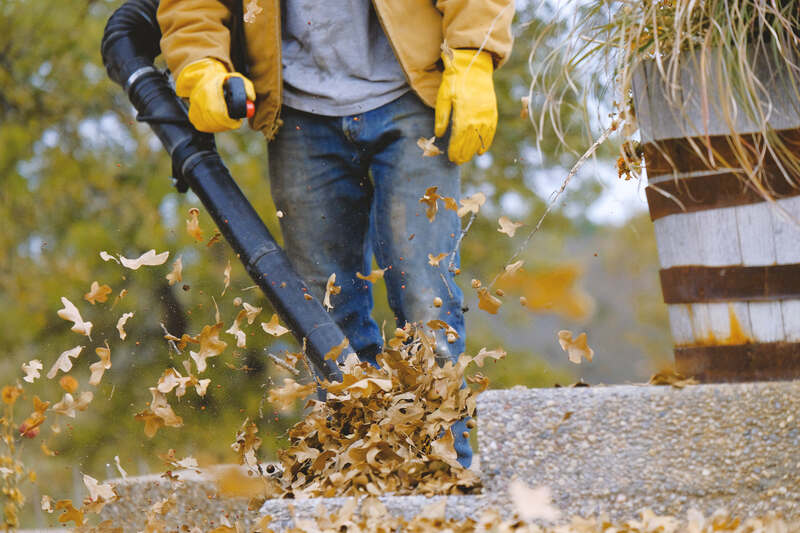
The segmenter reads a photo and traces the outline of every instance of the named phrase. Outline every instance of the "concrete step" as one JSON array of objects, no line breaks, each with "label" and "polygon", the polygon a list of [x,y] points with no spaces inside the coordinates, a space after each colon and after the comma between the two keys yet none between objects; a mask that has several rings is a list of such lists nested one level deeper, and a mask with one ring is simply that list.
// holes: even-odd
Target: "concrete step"
[{"label": "concrete step", "polygon": [[[477,518],[486,507],[495,508],[507,517],[513,512],[508,493],[509,482],[517,478],[531,487],[550,486],[554,501],[565,517],[609,514],[614,521],[637,518],[644,507],[661,514],[684,517],[691,507],[709,515],[722,507],[742,519],[778,511],[788,518],[800,518],[800,382],[699,385],[682,388],[627,385],[623,386],[487,391],[478,398],[478,438],[483,494],[472,496],[385,496],[380,498],[393,514],[411,518],[428,505],[446,497],[448,518]],[[222,516],[248,527],[264,514],[271,514],[276,532],[290,525],[293,512],[299,518],[312,518],[321,504],[330,512],[344,505],[344,498],[267,501],[259,511],[248,511],[245,499],[216,498],[211,481],[199,474],[187,474],[176,498],[180,505],[164,517],[170,527],[197,525],[203,529],[219,524]],[[137,531],[144,523],[143,508],[173,493],[173,484],[154,476],[127,479],[119,487],[121,501],[107,506],[102,516]]]}]

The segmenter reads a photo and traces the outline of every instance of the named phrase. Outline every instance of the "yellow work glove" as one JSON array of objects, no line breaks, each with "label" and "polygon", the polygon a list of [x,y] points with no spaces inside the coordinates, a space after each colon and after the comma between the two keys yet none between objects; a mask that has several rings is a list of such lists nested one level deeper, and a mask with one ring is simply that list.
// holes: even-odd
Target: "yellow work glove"
[{"label": "yellow work glove", "polygon": [[233,119],[229,117],[223,91],[223,85],[226,80],[232,77],[239,77],[243,79],[248,100],[255,101],[255,91],[252,82],[237,72],[230,73],[221,61],[210,58],[205,58],[189,64],[181,71],[176,81],[176,92],[178,96],[189,99],[189,120],[199,131],[213,133],[240,128],[243,119]]},{"label": "yellow work glove", "polygon": [[440,137],[445,134],[452,110],[452,125],[448,151],[449,159],[458,165],[470,160],[476,153],[482,154],[488,150],[494,138],[498,118],[496,98],[492,79],[493,69],[492,55],[487,52],[466,49],[447,50],[441,55],[445,67],[435,106],[435,136]]}]

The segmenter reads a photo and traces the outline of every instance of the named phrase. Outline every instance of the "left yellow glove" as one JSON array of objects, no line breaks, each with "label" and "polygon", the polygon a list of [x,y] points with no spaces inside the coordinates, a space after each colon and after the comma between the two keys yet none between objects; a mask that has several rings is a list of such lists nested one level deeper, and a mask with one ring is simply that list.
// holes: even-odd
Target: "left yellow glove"
[{"label": "left yellow glove", "polygon": [[183,98],[189,98],[189,121],[200,131],[213,133],[240,128],[243,119],[233,119],[229,117],[223,91],[223,85],[226,80],[232,77],[239,77],[243,79],[248,100],[254,101],[256,96],[252,82],[241,74],[234,72],[228,72],[227,67],[221,61],[211,58],[205,58],[193,62],[183,68],[176,80],[176,94]]},{"label": "left yellow glove", "polygon": [[492,143],[495,134],[498,116],[496,99],[492,77],[493,71],[493,63],[491,53],[465,49],[457,49],[443,52],[442,57],[445,67],[435,106],[435,136],[440,137],[445,134],[452,111],[452,123],[448,154],[450,160],[458,165],[468,161],[476,154],[482,154],[488,150]]}]

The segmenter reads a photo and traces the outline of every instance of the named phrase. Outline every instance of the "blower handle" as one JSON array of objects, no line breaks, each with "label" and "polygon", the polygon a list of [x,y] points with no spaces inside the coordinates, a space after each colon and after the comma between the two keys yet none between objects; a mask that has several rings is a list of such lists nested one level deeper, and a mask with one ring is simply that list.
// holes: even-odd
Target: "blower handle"
[{"label": "blower handle", "polygon": [[229,117],[233,119],[251,118],[254,114],[255,110],[254,102],[247,98],[244,82],[240,77],[230,77],[223,83],[223,92],[228,112]]}]

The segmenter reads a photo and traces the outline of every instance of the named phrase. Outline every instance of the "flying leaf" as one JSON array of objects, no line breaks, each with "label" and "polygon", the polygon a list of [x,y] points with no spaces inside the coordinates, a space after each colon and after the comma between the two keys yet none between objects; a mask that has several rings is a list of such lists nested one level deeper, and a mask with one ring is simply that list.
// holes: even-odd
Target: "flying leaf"
[{"label": "flying leaf", "polygon": [[52,411],[71,418],[76,418],[77,411],[85,411],[93,399],[93,393],[90,391],[83,391],[76,400],[70,393],[66,393],[61,401],[52,406]]},{"label": "flying leaf", "polygon": [[529,116],[529,109],[530,97],[528,96],[524,96],[522,97],[521,98],[521,107],[520,118],[528,118]]},{"label": "flying leaf", "polygon": [[69,358],[77,358],[80,354],[84,346],[77,346],[61,353],[47,375],[48,379],[53,379],[59,370],[66,373],[70,371],[72,367],[72,362]]},{"label": "flying leaf", "polygon": [[368,281],[375,283],[378,279],[382,279],[384,277],[384,273],[386,269],[375,269],[377,270],[372,270],[370,274],[366,276],[357,271],[356,278]]},{"label": "flying leaf", "polygon": [[165,276],[168,281],[170,286],[182,281],[182,256],[179,256],[174,262],[171,271]]},{"label": "flying leaf", "polygon": [[490,358],[495,360],[499,360],[504,358],[507,354],[502,348],[498,348],[494,350],[486,350],[485,348],[481,348],[479,352],[473,359],[473,361],[477,366],[482,367],[486,358]]},{"label": "flying leaf", "polygon": [[97,302],[103,303],[108,300],[108,295],[112,293],[112,289],[106,284],[100,286],[97,281],[93,281],[88,292],[84,295],[84,299],[93,305]]},{"label": "flying leaf", "polygon": [[420,137],[417,142],[418,147],[423,150],[423,157],[431,157],[440,155],[442,152],[435,144],[436,136],[432,136],[431,138],[427,139],[424,137]]},{"label": "flying leaf", "polygon": [[88,490],[90,495],[89,498],[92,501],[96,501],[101,500],[107,502],[115,500],[117,496],[112,485],[108,483],[99,483],[98,480],[86,474],[83,474],[83,481]]},{"label": "flying leaf", "polygon": [[102,260],[106,262],[110,260],[115,262],[119,265],[119,260],[115,257],[105,251],[101,251],[99,254]]},{"label": "flying leaf", "polygon": [[340,343],[329,350],[324,357],[324,360],[337,360],[341,354],[343,350],[349,346],[349,340],[346,336]]},{"label": "flying leaf", "polygon": [[188,214],[189,212],[189,219],[186,220],[186,231],[196,242],[200,242],[204,240],[203,232],[199,225],[199,215],[200,211],[196,208],[190,208]]},{"label": "flying leaf", "polygon": [[523,265],[524,261],[523,260],[519,260],[515,262],[505,266],[505,274],[510,276],[514,274],[520,270]]},{"label": "flying leaf", "polygon": [[567,330],[560,330],[557,335],[561,348],[568,353],[569,360],[576,364],[580,364],[585,357],[591,363],[594,353],[587,343],[587,336],[585,332],[581,333],[577,338],[573,340],[573,335],[571,331]]},{"label": "flying leaf", "polygon": [[261,325],[262,329],[267,333],[276,337],[278,337],[290,331],[279,324],[279,319],[278,314],[274,313],[269,322],[262,322]]},{"label": "flying leaf", "polygon": [[273,404],[284,410],[291,408],[296,400],[304,398],[316,391],[317,385],[313,382],[303,385],[299,384],[291,378],[284,378],[284,383],[283,387],[270,389],[268,397],[268,401]]},{"label": "flying leaf", "polygon": [[223,279],[224,287],[221,296],[223,296],[229,287],[231,278],[231,264],[229,259],[227,265],[224,270],[223,275]]},{"label": "flying leaf", "polygon": [[156,387],[159,392],[163,394],[167,394],[177,388],[175,395],[179,398],[185,394],[187,385],[192,380],[192,376],[183,377],[178,371],[173,368],[167,368],[159,379]]},{"label": "flying leaf", "polygon": [[442,436],[435,440],[431,444],[431,448],[433,455],[443,460],[450,465],[457,468],[459,464],[457,460],[457,454],[454,447],[454,439],[451,428],[450,430],[449,428],[443,432]]},{"label": "flying leaf", "polygon": [[51,513],[53,512],[53,508],[54,500],[48,495],[43,495],[41,499],[41,509],[46,512]]},{"label": "flying leaf", "polygon": [[200,346],[198,352],[190,351],[190,356],[195,362],[198,372],[202,372],[206,370],[207,366],[206,359],[221,354],[227,346],[227,343],[219,339],[219,335],[222,330],[223,323],[219,322],[213,326],[205,325],[198,337]]},{"label": "flying leaf", "polygon": [[262,307],[256,307],[244,301],[242,305],[246,312],[247,320],[248,324],[253,324],[254,321],[258,314],[262,311]]},{"label": "flying leaf", "polygon": [[23,380],[29,383],[33,383],[36,379],[40,377],[40,373],[39,371],[43,369],[42,361],[35,359],[22,364],[22,371],[26,374],[23,378]]},{"label": "flying leaf", "polygon": [[528,521],[541,520],[549,522],[553,522],[559,519],[561,515],[560,511],[552,505],[552,500],[550,490],[547,486],[540,486],[532,490],[519,480],[513,480],[509,487],[509,494],[513,505],[516,511],[523,520]]},{"label": "flying leaf", "polygon": [[246,333],[240,329],[240,322],[247,317],[247,311],[243,309],[239,311],[230,328],[224,332],[230,334],[236,338],[236,345],[238,348],[242,348],[246,347]]},{"label": "flying leaf", "polygon": [[132,270],[136,270],[142,266],[156,266],[164,264],[168,258],[169,254],[169,250],[156,255],[155,249],[151,249],[135,259],[130,259],[120,256],[120,260],[122,265]]},{"label": "flying leaf", "polygon": [[117,469],[119,473],[123,479],[126,479],[128,475],[120,463],[119,455],[115,455],[114,458],[114,462]]},{"label": "flying leaf", "polygon": [[200,397],[205,396],[207,388],[211,381],[212,380],[207,378],[205,379],[200,379],[194,384],[196,392]]},{"label": "flying leaf", "polygon": [[77,527],[83,526],[84,522],[82,511],[74,507],[71,500],[58,500],[55,505],[55,510],[63,510],[62,514],[58,516],[58,521],[62,523],[73,521]]},{"label": "flying leaf", "polygon": [[61,297],[61,301],[64,306],[64,308],[58,310],[57,315],[62,319],[73,322],[73,326],[71,327],[71,331],[84,335],[91,339],[91,335],[92,323],[88,321],[83,320],[77,308],[66,297]]},{"label": "flying leaf", "polygon": [[499,227],[498,232],[506,234],[510,237],[514,237],[516,230],[524,224],[511,221],[507,216],[501,216],[498,220]]},{"label": "flying leaf", "polygon": [[75,392],[78,388],[78,384],[77,380],[73,377],[69,375],[63,375],[59,381],[59,384],[64,391],[70,393]]},{"label": "flying leaf", "polygon": [[479,308],[491,314],[496,314],[502,304],[501,300],[490,293],[486,287],[478,289],[477,293],[479,301]]},{"label": "flying leaf", "polygon": [[461,199],[460,202],[461,206],[457,212],[458,217],[462,217],[469,213],[477,214],[479,211],[481,206],[486,202],[486,198],[484,194],[480,192]]},{"label": "flying leaf", "polygon": [[116,326],[119,336],[121,340],[126,340],[127,334],[124,329],[125,326],[128,320],[129,319],[134,316],[134,312],[129,312],[123,314],[118,320]]},{"label": "flying leaf", "polygon": [[459,208],[458,204],[454,198],[450,197],[440,197],[441,199],[444,203],[445,204],[445,208],[449,210],[455,211],[457,212]]},{"label": "flying leaf", "polygon": [[437,200],[442,197],[437,192],[438,188],[437,186],[433,186],[427,188],[423,196],[419,199],[419,203],[422,203],[426,205],[426,216],[430,222],[434,222],[438,209],[438,205]]},{"label": "flying leaf", "polygon": [[243,19],[245,23],[251,23],[255,22],[257,15],[261,13],[264,10],[258,4],[256,0],[250,0],[245,7],[245,11],[243,15]]},{"label": "flying leaf", "polygon": [[428,256],[428,261],[429,265],[436,267],[438,267],[441,260],[447,257],[448,253],[447,252],[443,252],[434,257],[433,255],[429,253]]},{"label": "flying leaf", "polygon": [[469,376],[466,377],[466,381],[471,384],[477,384],[479,387],[477,392],[484,392],[488,388],[489,384],[489,378],[480,373],[476,373],[475,375]]},{"label": "flying leaf", "polygon": [[330,299],[331,295],[338,295],[341,291],[341,287],[335,285],[336,278],[336,274],[332,273],[329,277],[326,283],[326,289],[323,301],[323,304],[328,310],[333,309],[333,305],[331,304]]},{"label": "flying leaf", "polygon": [[105,371],[111,368],[110,350],[106,341],[105,347],[98,347],[94,349],[100,360],[90,365],[91,375],[89,381],[89,385],[97,386],[100,382]]},{"label": "flying leaf", "polygon": [[167,401],[166,397],[158,391],[155,387],[151,387],[150,390],[152,396],[152,400],[149,408],[135,415],[136,420],[144,421],[145,425],[144,433],[149,438],[153,438],[160,427],[180,427],[184,424],[181,417],[176,415]]}]

